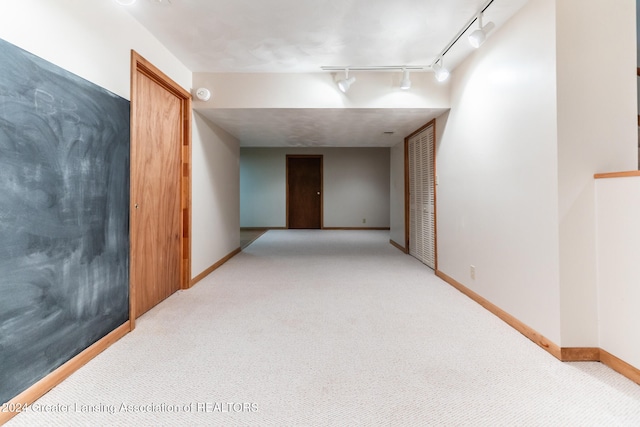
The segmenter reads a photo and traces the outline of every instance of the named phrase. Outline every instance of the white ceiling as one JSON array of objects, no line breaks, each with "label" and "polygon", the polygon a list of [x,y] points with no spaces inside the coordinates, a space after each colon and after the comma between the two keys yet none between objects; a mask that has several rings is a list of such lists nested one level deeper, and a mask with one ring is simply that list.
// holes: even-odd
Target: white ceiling
[{"label": "white ceiling", "polygon": [[[138,0],[126,9],[193,72],[277,72],[298,73],[321,72],[320,66],[430,65],[442,50],[488,0]],[[373,132],[368,128],[376,123],[400,133],[418,127],[436,115],[438,111],[407,109],[336,110],[310,109],[278,109],[262,111],[249,109],[217,110],[198,110],[211,120],[238,138],[243,146],[333,145],[364,146],[387,146],[395,144],[379,135],[380,125]],[[525,4],[527,0],[495,0],[485,13],[485,22],[494,21],[497,29]],[[453,68],[473,50],[461,39],[445,57],[447,67]]]},{"label": "white ceiling", "polygon": [[263,147],[300,147],[304,146],[345,147],[365,146],[372,147],[389,147],[403,141],[405,137],[445,111],[444,109],[367,109],[204,109],[198,111],[203,115],[242,141],[242,146]]}]

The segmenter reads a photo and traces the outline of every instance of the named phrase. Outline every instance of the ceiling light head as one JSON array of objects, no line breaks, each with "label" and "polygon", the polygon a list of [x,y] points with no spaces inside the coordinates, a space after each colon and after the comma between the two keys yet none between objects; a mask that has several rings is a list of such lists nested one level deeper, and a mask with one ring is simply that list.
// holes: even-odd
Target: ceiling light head
[{"label": "ceiling light head", "polygon": [[411,88],[411,81],[409,77],[409,72],[410,71],[405,68],[403,68],[403,77],[400,85],[400,89],[407,90]]},{"label": "ceiling light head", "polygon": [[339,89],[344,93],[346,93],[349,89],[351,85],[356,81],[355,77],[350,77],[339,81],[338,84]]},{"label": "ceiling light head", "polygon": [[481,29],[477,29],[470,34],[468,38],[470,45],[475,48],[479,48],[484,42],[486,38],[486,36],[485,32]]},{"label": "ceiling light head", "polygon": [[126,6],[132,5],[137,1],[135,0],[115,0],[118,4]]},{"label": "ceiling light head", "polygon": [[486,39],[488,33],[493,29],[495,25],[491,22],[483,26],[482,21],[482,12],[478,16],[477,20],[480,26],[467,37],[471,46],[475,48],[479,48],[483,44]]},{"label": "ceiling light head", "polygon": [[341,80],[340,79],[337,83],[338,88],[344,93],[346,93],[349,89],[352,84],[356,81],[356,77],[349,77],[349,69],[345,69],[345,78]]},{"label": "ceiling light head", "polygon": [[442,58],[440,58],[432,67],[435,73],[435,77],[438,82],[443,82],[447,80],[449,78],[450,74],[449,70],[445,67],[444,67]]}]

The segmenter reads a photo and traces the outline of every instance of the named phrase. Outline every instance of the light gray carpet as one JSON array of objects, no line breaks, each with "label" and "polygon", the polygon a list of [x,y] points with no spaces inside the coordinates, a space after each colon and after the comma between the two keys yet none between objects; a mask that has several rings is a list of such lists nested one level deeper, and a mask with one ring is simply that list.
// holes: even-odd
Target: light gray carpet
[{"label": "light gray carpet", "polygon": [[[20,414],[8,426],[132,425],[309,426],[426,426],[430,425],[509,426],[640,426],[640,387],[599,363],[561,363],[492,315],[436,277],[431,270],[388,244],[388,232],[348,231],[269,231],[191,290],[177,293],[141,318],[136,329],[38,401],[39,405],[68,405],[69,413],[35,412]],[[122,405],[157,405],[134,412],[122,411]]]}]

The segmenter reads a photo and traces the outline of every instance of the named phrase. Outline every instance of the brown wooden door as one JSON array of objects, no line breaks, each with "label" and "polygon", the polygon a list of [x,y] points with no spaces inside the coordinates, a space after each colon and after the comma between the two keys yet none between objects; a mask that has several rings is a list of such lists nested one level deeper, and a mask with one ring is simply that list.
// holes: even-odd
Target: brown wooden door
[{"label": "brown wooden door", "polygon": [[322,226],[322,156],[287,156],[287,218],[288,228],[295,229],[320,229]]},{"label": "brown wooden door", "polygon": [[167,76],[151,73],[149,63],[144,68],[134,70],[135,83],[132,89],[131,186],[131,295],[132,320],[140,316],[183,286],[183,249],[185,228],[183,211],[185,179],[183,175],[186,134],[184,121],[185,111],[185,97],[189,97],[188,92],[179,93],[163,80]]}]

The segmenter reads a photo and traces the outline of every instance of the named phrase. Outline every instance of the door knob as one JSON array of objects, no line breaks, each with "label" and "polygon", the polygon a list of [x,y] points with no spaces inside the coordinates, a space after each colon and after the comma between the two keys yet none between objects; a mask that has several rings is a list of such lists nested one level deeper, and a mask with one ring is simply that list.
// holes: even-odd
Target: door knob
[{"label": "door knob", "polygon": [[317,195],[320,195],[320,192],[317,192]]}]

